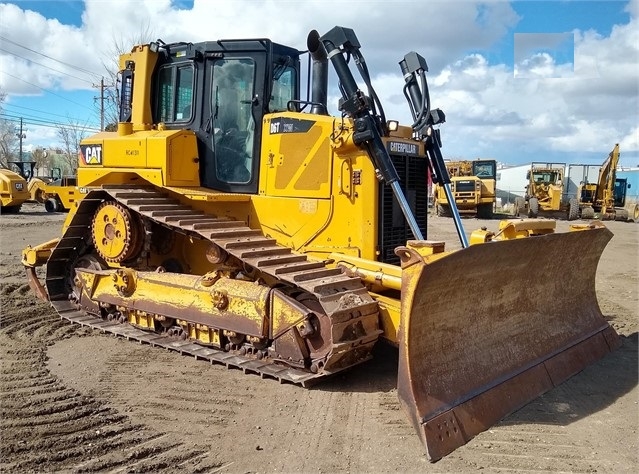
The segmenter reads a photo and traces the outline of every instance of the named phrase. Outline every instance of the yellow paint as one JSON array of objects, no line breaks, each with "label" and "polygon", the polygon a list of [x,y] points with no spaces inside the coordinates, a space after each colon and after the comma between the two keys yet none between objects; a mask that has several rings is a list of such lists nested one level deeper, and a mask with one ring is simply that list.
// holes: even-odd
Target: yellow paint
[{"label": "yellow paint", "polygon": [[33,267],[37,267],[46,264],[47,261],[52,251],[58,243],[60,239],[56,238],[33,247],[30,245],[22,251],[22,262],[24,266]]},{"label": "yellow paint", "polygon": [[5,169],[0,169],[0,202],[3,207],[10,207],[19,206],[30,198],[27,181],[18,174],[12,171]]},{"label": "yellow paint", "polygon": [[133,82],[133,98],[131,122],[134,130],[141,130],[150,129],[153,124],[151,109],[151,102],[147,99],[151,96],[152,80],[152,75],[157,62],[158,54],[151,51],[148,45],[138,45],[133,48],[129,54],[124,54],[120,56],[120,71],[127,69],[127,65],[132,62],[134,64],[135,78]]},{"label": "yellow paint", "polygon": [[[210,320],[205,326],[214,327],[228,329],[244,334],[261,337],[267,337],[269,328],[269,320],[267,304],[270,288],[249,281],[221,278],[209,286],[203,285],[201,276],[175,273],[137,272],[128,268],[123,274],[121,270],[102,271],[98,273],[84,270],[77,273],[95,275],[96,283],[88,296],[95,301],[121,306],[131,311],[128,318],[135,318],[137,325],[145,327],[143,313],[156,314],[167,317],[192,321],[188,314]],[[124,275],[129,277],[129,283],[124,281]],[[158,295],[162,295],[161,303],[158,302]],[[126,285],[126,291],[122,291],[122,285]]]}]

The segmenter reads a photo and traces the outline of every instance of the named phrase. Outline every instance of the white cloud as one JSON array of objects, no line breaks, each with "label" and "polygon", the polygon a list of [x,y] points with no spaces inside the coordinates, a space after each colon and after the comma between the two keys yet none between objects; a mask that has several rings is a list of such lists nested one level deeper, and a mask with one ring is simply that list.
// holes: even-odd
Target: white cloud
[{"label": "white cloud", "polygon": [[[521,153],[549,150],[561,153],[592,149],[607,149],[617,141],[638,152],[637,127],[639,111],[639,88],[637,69],[639,62],[639,0],[634,0],[626,7],[632,18],[629,24],[615,26],[608,38],[595,31],[574,31],[574,65],[559,64],[549,55],[542,53],[526,57],[514,67],[491,63],[488,52],[519,20],[511,5],[504,1],[477,2],[473,1],[384,2],[380,1],[286,0],[279,1],[227,0],[221,1],[195,0],[192,10],[179,10],[168,0],[112,1],[88,0],[79,27],[66,25],[10,4],[0,4],[0,29],[4,37],[63,62],[93,72],[94,76],[2,41],[2,49],[16,53],[20,58],[0,51],[2,68],[21,80],[0,73],[0,87],[10,94],[42,94],[41,90],[26,83],[53,90],[92,89],[91,85],[105,72],[103,64],[112,62],[114,42],[128,44],[143,32],[152,39],[197,41],[239,37],[265,37],[302,49],[306,49],[306,36],[312,28],[324,33],[337,24],[354,28],[358,36],[378,93],[383,102],[388,117],[411,123],[409,110],[401,91],[404,83],[397,63],[409,50],[417,51],[428,60],[432,105],[444,109],[448,122],[443,126],[444,152],[448,155],[469,157],[502,155],[517,161]],[[72,77],[26,62],[25,57],[76,77]],[[333,88],[330,99],[337,99]]]},{"label": "white cloud", "polygon": [[572,77],[574,74],[572,64],[556,64],[555,59],[548,53],[537,53],[528,58],[524,59],[514,66],[514,76],[519,79],[524,78],[551,78]]}]

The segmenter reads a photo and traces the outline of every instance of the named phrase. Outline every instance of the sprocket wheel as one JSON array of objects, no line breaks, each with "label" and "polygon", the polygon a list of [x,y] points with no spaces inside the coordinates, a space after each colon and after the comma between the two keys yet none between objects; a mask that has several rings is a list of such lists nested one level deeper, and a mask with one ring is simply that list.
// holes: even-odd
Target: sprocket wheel
[{"label": "sprocket wheel", "polygon": [[120,263],[131,259],[137,256],[141,250],[144,243],[145,235],[144,227],[140,219],[119,203],[112,201],[106,201],[99,206],[94,216],[92,226],[92,239],[97,252],[106,261],[112,263]]}]

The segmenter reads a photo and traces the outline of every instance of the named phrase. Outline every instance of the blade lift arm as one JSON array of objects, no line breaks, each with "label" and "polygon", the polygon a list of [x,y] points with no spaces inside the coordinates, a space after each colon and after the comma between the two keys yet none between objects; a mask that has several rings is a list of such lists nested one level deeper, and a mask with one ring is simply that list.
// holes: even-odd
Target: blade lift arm
[{"label": "blade lift arm", "polygon": [[466,236],[450,185],[451,181],[441,151],[441,138],[439,129],[433,129],[434,125],[445,122],[445,114],[439,109],[431,110],[430,99],[426,77],[428,69],[425,59],[415,52],[409,52],[399,64],[405,80],[403,91],[409,105],[414,121],[412,127],[417,136],[424,142],[427,153],[432,182],[441,185],[444,189],[452,214],[459,239],[463,249],[469,246],[468,240]]},{"label": "blade lift arm", "polygon": [[[381,137],[386,134],[386,123],[380,101],[373,90],[365,61],[360,51],[360,44],[353,30],[348,28],[340,27],[335,27],[319,39],[323,45],[339,79],[342,96],[339,106],[339,110],[354,121],[355,132],[353,136],[355,144],[362,146],[367,152],[373,162],[379,179],[385,181],[390,186],[415,239],[423,241],[423,235],[399,182],[399,177]],[[344,56],[353,57],[361,76],[368,88],[368,97],[360,90]],[[375,111],[379,107],[379,116]]]}]

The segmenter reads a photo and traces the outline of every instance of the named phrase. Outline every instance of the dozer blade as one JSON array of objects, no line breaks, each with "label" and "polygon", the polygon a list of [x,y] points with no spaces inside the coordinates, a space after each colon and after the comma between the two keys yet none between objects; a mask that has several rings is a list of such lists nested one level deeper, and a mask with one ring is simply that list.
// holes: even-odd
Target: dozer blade
[{"label": "dozer blade", "polygon": [[402,287],[398,389],[399,398],[421,438],[430,461],[436,461],[525,404],[567,379],[621,344],[617,334],[604,319],[596,301],[595,278],[598,261],[612,233],[603,228],[473,245],[427,264],[416,252],[403,248]]}]

